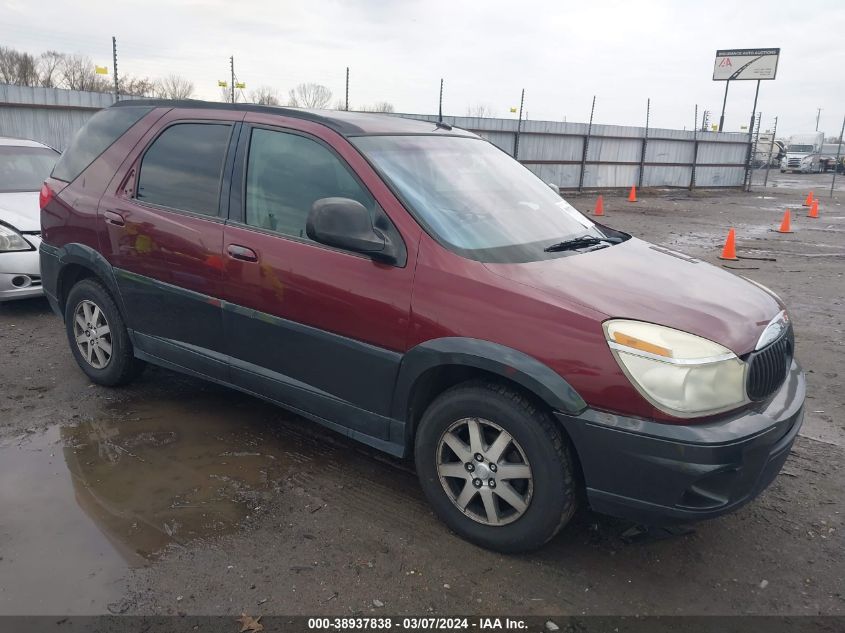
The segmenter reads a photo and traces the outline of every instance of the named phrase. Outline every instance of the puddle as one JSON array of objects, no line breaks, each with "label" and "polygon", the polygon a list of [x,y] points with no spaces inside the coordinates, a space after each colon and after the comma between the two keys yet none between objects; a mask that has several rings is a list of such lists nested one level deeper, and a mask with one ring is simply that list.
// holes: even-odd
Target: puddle
[{"label": "puddle", "polygon": [[156,411],[138,408],[123,415],[122,419],[90,422],[61,429],[65,460],[73,478],[78,504],[119,544],[129,564],[153,557],[169,544],[180,544],[197,538],[217,536],[234,531],[255,506],[260,505],[262,493],[271,491],[272,483],[278,479],[287,460],[281,444],[264,425],[241,423],[237,415],[221,415],[220,411],[197,411],[195,404],[187,401],[183,404],[170,404],[167,418],[161,415],[161,403],[156,403]]},{"label": "puddle", "polygon": [[128,569],[154,561],[167,547],[237,531],[264,501],[278,494],[279,482],[292,464],[301,464],[320,454],[305,437],[290,433],[278,425],[280,409],[227,392],[221,395],[203,394],[203,399],[116,405],[101,418],[74,426],[54,427],[47,431],[0,442],[0,614],[43,613],[105,613],[109,603],[122,596],[122,581]]}]

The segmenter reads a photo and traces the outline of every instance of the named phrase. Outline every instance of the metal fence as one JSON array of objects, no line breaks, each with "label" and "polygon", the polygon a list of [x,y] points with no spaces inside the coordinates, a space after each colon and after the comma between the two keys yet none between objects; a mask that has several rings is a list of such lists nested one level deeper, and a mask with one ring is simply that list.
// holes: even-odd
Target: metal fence
[{"label": "metal fence", "polygon": [[[542,121],[523,121],[519,132],[518,159],[541,178],[564,189],[578,189],[583,170],[583,188],[628,187],[639,184],[646,187],[742,187],[750,139],[748,134],[706,132],[595,124]],[[444,123],[473,131],[512,155],[516,141],[518,121],[506,119],[443,116]],[[407,117],[437,122],[437,115],[402,114]]]},{"label": "metal fence", "polygon": [[[443,116],[443,122],[478,133],[512,155],[519,134],[518,159],[541,178],[564,189],[629,187],[635,184],[647,187],[741,187],[743,183],[750,139],[748,134],[721,133],[550,121],[523,121],[519,133],[517,120],[506,119]],[[66,148],[76,131],[98,110],[112,104],[115,98],[110,94],[5,85],[0,84],[0,135],[33,139],[61,150]],[[400,116],[437,122],[437,115],[404,114]]]},{"label": "metal fence", "polygon": [[[65,149],[78,129],[97,111],[113,104],[114,98],[112,94],[68,90],[52,88],[19,86],[0,84],[0,136],[19,138],[26,138],[38,141],[61,151]],[[121,95],[121,99],[129,98]]]}]

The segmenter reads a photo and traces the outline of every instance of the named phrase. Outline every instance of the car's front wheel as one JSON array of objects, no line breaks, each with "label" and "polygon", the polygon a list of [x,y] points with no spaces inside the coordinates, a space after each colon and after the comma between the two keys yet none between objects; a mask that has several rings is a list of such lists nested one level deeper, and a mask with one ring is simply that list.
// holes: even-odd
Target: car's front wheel
[{"label": "car's front wheel", "polygon": [[415,451],[416,468],[423,490],[438,516],[459,535],[484,547],[510,553],[535,549],[548,541],[569,521],[576,508],[575,466],[568,441],[547,414],[518,392],[500,384],[472,382],[447,390],[431,404],[423,416],[416,436]]},{"label": "car's front wheel", "polygon": [[80,367],[93,382],[106,386],[115,386],[128,383],[142,371],[144,363],[135,357],[130,338],[122,317],[111,295],[98,281],[88,278],[74,285],[68,295],[65,307],[65,321],[67,337],[74,357]]}]

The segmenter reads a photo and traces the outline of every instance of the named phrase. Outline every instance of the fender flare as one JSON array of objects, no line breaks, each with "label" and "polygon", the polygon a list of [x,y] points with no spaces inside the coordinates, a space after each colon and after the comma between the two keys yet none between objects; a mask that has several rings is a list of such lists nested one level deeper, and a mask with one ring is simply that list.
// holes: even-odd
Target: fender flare
[{"label": "fender flare", "polygon": [[489,341],[464,337],[445,337],[424,342],[412,348],[403,356],[397,378],[391,410],[393,419],[407,423],[408,408],[418,380],[428,371],[441,366],[459,366],[476,368],[505,378],[518,384],[556,410],[576,416],[587,408],[587,404],[569,383],[551,368],[523,352]]},{"label": "fender flare", "polygon": [[62,287],[61,280],[63,272],[68,265],[78,265],[91,271],[105,285],[116,301],[122,314],[125,314],[125,309],[112,266],[102,254],[89,246],[79,243],[70,243],[58,248],[42,243],[40,247],[42,251],[42,268],[44,268],[44,257],[49,256],[55,258],[55,271],[48,279],[44,279],[45,292],[52,297],[63,310],[68,289]]}]

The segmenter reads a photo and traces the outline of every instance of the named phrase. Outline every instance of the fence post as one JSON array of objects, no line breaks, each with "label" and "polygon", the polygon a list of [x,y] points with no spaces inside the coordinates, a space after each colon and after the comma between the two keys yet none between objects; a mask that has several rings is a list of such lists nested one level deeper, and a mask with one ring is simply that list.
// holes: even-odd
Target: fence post
[{"label": "fence post", "polygon": [[843,134],[845,134],[845,118],[843,118],[843,124],[840,133],[839,142],[837,147],[837,151],[834,168],[834,171],[831,184],[830,197],[833,197],[836,177],[837,171],[839,167],[840,158],[843,141]]},{"label": "fence post", "polygon": [[524,96],[525,91],[524,88],[522,90],[520,103],[518,123],[517,130],[515,135],[514,148],[514,153],[513,155],[516,160],[518,160],[518,153],[521,130],[522,116],[523,112]]},{"label": "fence post", "polygon": [[762,113],[758,113],[756,124],[756,130],[752,145],[750,149],[750,155],[746,167],[748,175],[747,180],[747,184],[745,188],[747,192],[751,192],[751,187],[753,176],[753,170],[751,167],[754,157],[757,153],[759,138],[760,127],[762,118]]},{"label": "fence post", "polygon": [[766,187],[768,179],[769,173],[776,135],[778,120],[777,115],[774,119],[774,127],[771,140],[770,147],[770,151],[768,155],[766,167],[766,171],[763,186]]},{"label": "fence post", "polygon": [[594,94],[592,102],[591,111],[587,134],[584,138],[581,164],[580,169],[578,191],[582,191],[587,157],[594,113],[596,96]]},{"label": "fence post", "polygon": [[647,101],[647,112],[645,132],[642,142],[641,155],[639,168],[638,189],[642,189],[645,161],[646,151],[648,140],[649,123],[650,113],[650,97]]},{"label": "fence post", "polygon": [[756,113],[756,108],[760,86],[760,80],[757,80],[753,107],[749,124],[749,140],[745,172],[744,176],[743,187],[746,191],[750,191],[751,166],[752,156],[752,147],[754,143],[754,132]]},{"label": "fence post", "polygon": [[696,103],[695,108],[695,123],[693,127],[694,136],[693,153],[693,158],[691,166],[691,170],[689,190],[691,191],[695,190],[696,168],[698,149],[697,129],[698,125],[698,106]]}]

